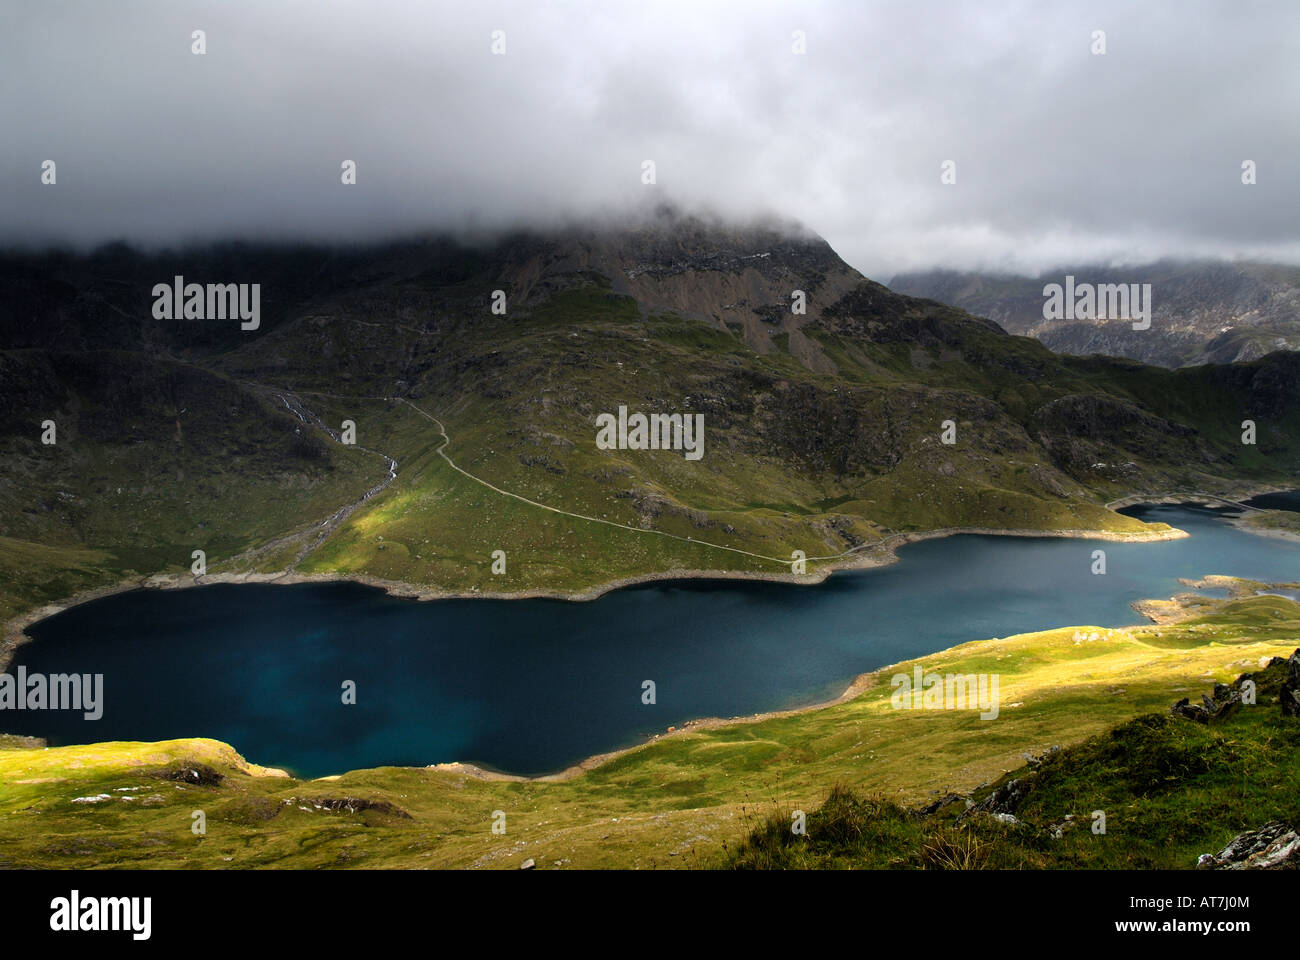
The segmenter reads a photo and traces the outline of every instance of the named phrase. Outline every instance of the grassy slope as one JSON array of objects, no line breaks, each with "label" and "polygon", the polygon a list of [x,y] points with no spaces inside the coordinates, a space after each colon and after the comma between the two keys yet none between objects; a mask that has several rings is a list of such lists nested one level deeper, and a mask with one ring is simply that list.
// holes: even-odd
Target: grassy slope
[{"label": "grassy slope", "polygon": [[[476,320],[481,347],[464,346],[444,364],[453,372],[414,394],[417,404],[441,419],[453,437],[446,449],[459,466],[501,488],[566,510],[786,559],[798,548],[812,557],[831,556],[891,533],[962,526],[1142,532],[1143,524],[1102,509],[1091,491],[1058,472],[1018,424],[966,389],[967,367],[950,362],[948,372],[872,373],[868,382],[845,389],[866,368],[847,360],[840,377],[812,374],[787,356],[758,357],[733,338],[699,323],[661,315],[641,320],[631,305],[588,289],[556,296],[527,320]],[[580,589],[623,577],[681,569],[784,570],[780,564],[572,521],[508,500],[455,476],[433,452],[442,440],[435,426],[404,406],[312,394],[318,378],[308,377],[302,395],[328,422],[355,419],[362,442],[395,455],[401,463],[398,483],[351,520],[303,569],[348,572],[434,585],[485,588],[484,570],[492,549],[502,548],[524,561],[490,583],[495,590]],[[696,464],[670,452],[604,452],[594,449],[594,416],[621,403],[635,409],[702,409],[709,427],[706,457]],[[1031,410],[1049,397],[1093,387],[1087,378],[1071,377],[1045,392],[1002,370],[974,384],[1012,406]],[[878,446],[902,449],[902,460],[881,467],[854,461],[871,455],[871,431],[882,431]],[[939,450],[934,429],[948,416],[958,416],[963,441]],[[1037,344],[1017,341],[1012,346],[1043,356]],[[783,406],[781,391],[807,388]],[[1012,384],[1034,396],[1007,399]],[[1203,478],[1187,470],[1187,481],[1201,486]],[[951,412],[970,406],[973,420]],[[927,376],[950,386],[929,387]]]},{"label": "grassy slope", "polygon": [[[1144,525],[1104,509],[1100,503],[1134,490],[1221,489],[1247,482],[1288,483],[1300,445],[1294,399],[1273,409],[1252,409],[1254,369],[1170,372],[1119,361],[1058,358],[1030,339],[1005,337],[938,304],[892,298],[873,285],[839,323],[806,332],[839,367],[835,375],[811,372],[785,351],[760,356],[736,337],[699,321],[640,309],[588,275],[507,317],[491,317],[480,308],[491,285],[476,275],[458,283],[415,281],[352,287],[268,326],[266,333],[198,366],[105,351],[72,355],[25,349],[4,354],[0,495],[0,616],[124,578],[185,570],[191,550],[205,548],[212,572],[279,572],[294,561],[300,544],[289,543],[231,563],[232,556],[319,522],[383,476],[378,458],[336,446],[321,433],[296,438],[297,421],[270,396],[246,389],[243,380],[293,387],[330,425],[356,419],[361,444],[399,459],[399,480],[351,517],[300,569],[405,581],[449,590],[576,591],[630,577],[700,569],[783,573],[793,550],[826,558],[893,533],[957,527],[1071,529],[1142,533]],[[706,457],[695,464],[672,452],[597,451],[593,418],[622,404],[632,409],[703,411],[707,425]],[[577,513],[761,554],[768,560],[558,516],[501,496],[453,472],[434,452],[442,441],[434,425],[405,406],[315,396],[320,391],[347,396],[407,395],[446,423],[456,464],[506,490]],[[1160,421],[1137,422],[1100,439],[1068,417],[1045,425],[1036,414],[1049,402],[1092,392],[1197,426],[1192,440],[1169,437]],[[64,430],[59,448],[40,448],[32,424],[57,415]],[[1243,448],[1235,431],[1246,416],[1259,420],[1261,444]],[[504,578],[486,573],[495,548],[511,557]],[[955,447],[936,442],[945,419],[959,423]],[[1096,459],[1136,464],[1119,474],[1088,468]],[[1092,419],[1105,430],[1118,410],[1104,407]]]},{"label": "grassy slope", "polygon": [[1202,726],[1165,713],[1142,716],[1011,772],[970,796],[976,805],[1003,789],[1024,789],[1026,795],[1014,804],[1014,822],[968,810],[964,796],[939,801],[937,809],[907,809],[880,793],[864,797],[845,787],[834,788],[823,805],[809,813],[805,835],[792,834],[790,813],[772,815],[728,855],[729,866],[746,869],[924,868],[929,869],[1115,869],[1186,868],[1222,847],[1224,826],[1243,833],[1274,819],[1300,826],[1300,723],[1281,714],[1276,693],[1287,672],[1285,663],[1275,662],[1264,671],[1249,670],[1258,685],[1260,702],[1220,722]]},{"label": "grassy slope", "polygon": [[[550,513],[493,492],[454,471],[437,455],[438,429],[406,405],[313,396],[310,389],[364,396],[404,392],[446,424],[456,464],[507,490],[573,511],[784,558],[797,546],[815,557],[900,531],[962,526],[1140,531],[1142,524],[1103,510],[1099,501],[1138,489],[1211,489],[1242,480],[1277,482],[1291,475],[1299,430],[1292,405],[1255,411],[1243,382],[1265,368],[1164,372],[1118,361],[1054,359],[1034,343],[962,322],[951,343],[811,331],[840,374],[813,374],[784,352],[763,356],[699,322],[652,314],[595,286],[558,293],[522,317],[471,320],[435,338],[419,334],[420,299],[397,293],[403,324],[354,320],[342,314],[376,316],[371,300],[284,323],[221,362],[230,375],[108,351],[69,359],[29,350],[4,353],[5,517],[0,536],[0,618],[85,588],[187,566],[190,549],[207,548],[211,570],[281,570],[297,555],[294,543],[234,562],[233,555],[319,521],[383,476],[376,457],[295,435],[296,420],[239,379],[291,384],[329,424],[356,419],[361,444],[399,459],[399,480],[357,512],[300,569],[381,577],[455,589],[574,590],[625,577],[676,570],[782,570],[777,563]],[[1024,701],[991,726],[961,715],[895,715],[880,684],[852,702],[808,715],[672,736],[561,784],[485,782],[447,771],[365,770],[326,785],[252,776],[227,748],[204,741],[0,752],[0,831],[11,863],[257,865],[509,865],[534,852],[583,866],[722,861],[721,839],[737,840],[756,813],[775,804],[814,806],[834,782],[921,800],[931,789],[973,785],[1017,764],[1021,750],[1077,738],[1193,691],[1197,670],[1227,679],[1223,643],[1248,635],[1241,656],[1275,653],[1296,633],[1293,607],[1236,607],[1175,655],[1150,643],[1162,634],[1120,630],[1080,648],[1062,631],[956,650],[967,671],[997,663],[1006,702]],[[1099,445],[1072,435],[1068,471],[1048,455],[1034,414],[1050,401],[1095,391],[1198,426],[1208,459],[1140,421],[1104,450],[1106,459],[1135,459],[1136,475],[1088,474]],[[690,465],[675,453],[599,453],[592,444],[594,415],[622,404],[645,410],[703,410],[709,425],[705,460]],[[217,789],[158,781],[145,772],[181,757],[212,764],[229,775]],[[410,812],[327,813],[289,798],[358,796],[380,798]],[[60,418],[60,447],[41,449],[31,426],[48,412]],[[143,785],[136,800],[79,806],[71,799]],[[1235,435],[1244,416],[1260,420],[1261,445],[1242,449]],[[206,808],[213,827],[202,841],[189,835],[189,811]],[[510,813],[510,837],[493,837],[485,827],[494,808]],[[960,425],[955,448],[936,444],[938,423],[951,417]],[[929,308],[911,304],[898,323],[927,325]],[[508,551],[508,576],[490,576],[490,552]]]},{"label": "grassy slope", "polygon": [[1272,531],[1300,535],[1300,515],[1293,511],[1273,510],[1252,512],[1244,516],[1241,522],[1243,526],[1256,528],[1265,531]]},{"label": "grassy slope", "polygon": [[[771,813],[818,809],[834,784],[899,803],[920,804],[941,791],[974,789],[1022,766],[1021,753],[1074,743],[1191,695],[1257,667],[1261,658],[1290,654],[1300,630],[1300,606],[1280,597],[1225,601],[1216,612],[1168,626],[1064,629],[968,644],[915,661],[928,670],[1000,673],[1002,711],[993,722],[965,712],[893,711],[888,676],[912,663],[880,671],[849,701],[809,712],[683,731],[638,748],[568,780],[545,782],[482,781],[462,771],[390,768],[352,772],[337,780],[304,782],[256,775],[229,748],[204,739],[151,744],[112,743],[44,750],[0,748],[0,863],[12,866],[338,867],[515,866],[530,856],[541,866],[720,866]],[[1035,822],[1106,808],[1109,822],[1105,839],[1082,834],[1057,849],[1034,843],[1016,848],[1014,865],[1190,866],[1195,857],[1275,814],[1296,818],[1296,735],[1279,731],[1262,706],[1222,732],[1156,728],[1159,741],[1171,749],[1208,758],[1192,775],[1146,791],[1122,791],[1115,779],[1081,767],[1030,812]],[[156,776],[183,763],[205,763],[227,777],[217,786],[185,785]],[[897,828],[900,865],[923,865],[913,827]],[[323,800],[357,798],[391,804],[410,817],[387,808],[331,813]],[[200,808],[208,814],[208,835],[192,836],[190,814]],[[507,836],[490,833],[493,810],[507,812]],[[105,793],[114,798],[91,805],[71,801]],[[1110,852],[1099,855],[1085,844],[1099,838]]]},{"label": "grassy slope", "polygon": [[[0,456],[4,463],[0,497],[0,621],[29,607],[65,599],[76,592],[160,573],[189,571],[192,550],[203,549],[213,570],[227,558],[293,530],[316,524],[384,477],[383,460],[303,432],[266,397],[252,394],[228,379],[185,364],[108,351],[79,355],[32,351],[0,351]],[[58,424],[57,444],[40,443],[40,423],[48,417]]]}]

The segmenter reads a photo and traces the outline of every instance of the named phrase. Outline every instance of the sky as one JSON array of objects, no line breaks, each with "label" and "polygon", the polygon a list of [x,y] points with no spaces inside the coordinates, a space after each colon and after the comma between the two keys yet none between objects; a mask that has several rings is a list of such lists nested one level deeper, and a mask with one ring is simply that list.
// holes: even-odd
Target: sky
[{"label": "sky", "polygon": [[[6,1],[0,4],[0,245],[87,245],[119,240],[150,246],[236,238],[362,241],[417,232],[533,227],[631,210],[659,200],[736,219],[774,215],[799,221],[828,240],[849,263],[876,279],[933,267],[1034,272],[1074,263],[1135,263],[1170,257],[1258,258],[1300,264],[1300,7],[1294,0],[1209,2],[799,2],[400,2],[396,0]],[[342,163],[356,163],[356,183],[343,184]],[[1246,160],[1255,162],[1255,184],[1241,182]],[[41,182],[46,160],[55,161],[53,185]],[[206,53],[195,54],[193,31],[203,30]],[[644,183],[644,161],[654,161],[654,183]]]}]

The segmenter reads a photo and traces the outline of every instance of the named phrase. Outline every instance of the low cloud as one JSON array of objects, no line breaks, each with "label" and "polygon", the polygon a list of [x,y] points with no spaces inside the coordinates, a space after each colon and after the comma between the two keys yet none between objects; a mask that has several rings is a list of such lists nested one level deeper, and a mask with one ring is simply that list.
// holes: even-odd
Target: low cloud
[{"label": "low cloud", "polygon": [[[187,3],[128,1],[5,5],[0,14],[0,244],[87,244],[119,239],[150,245],[232,237],[361,240],[415,231],[541,225],[643,204],[648,196],[743,217],[770,213],[803,221],[871,277],[934,266],[1036,270],[1066,263],[1149,260],[1167,256],[1259,257],[1300,263],[1297,179],[1300,39],[1291,3],[1188,3],[1150,8],[1130,3],[1001,4],[996,11],[965,3],[476,4],[372,2]],[[340,163],[357,162],[357,185],[340,184]],[[41,163],[56,160],[57,185],[41,185]],[[205,31],[207,54],[191,53],[193,30]],[[1241,184],[1241,162],[1257,166],[1257,184]],[[956,162],[956,183],[939,182],[944,160]],[[656,163],[656,185],[640,182],[645,159]],[[504,31],[505,55],[491,53],[495,30]],[[1105,32],[1106,54],[1090,52],[1097,30]],[[807,53],[793,53],[794,31],[804,31]]]}]

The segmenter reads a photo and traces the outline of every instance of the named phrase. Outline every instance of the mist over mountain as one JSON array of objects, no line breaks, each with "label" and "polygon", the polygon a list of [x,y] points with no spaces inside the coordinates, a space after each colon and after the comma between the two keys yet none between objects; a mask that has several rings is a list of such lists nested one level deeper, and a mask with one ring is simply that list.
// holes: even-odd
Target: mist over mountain
[{"label": "mist over mountain", "polygon": [[[1253,360],[1276,350],[1300,350],[1300,267],[1269,263],[1168,260],[1129,267],[1077,265],[1042,273],[1036,277],[943,270],[899,274],[889,281],[890,288],[904,294],[935,299],[994,320],[1009,332],[1035,337],[1055,351],[1078,355],[1097,353],[1126,357],[1168,367]],[[1136,331],[1127,319],[1044,319],[1045,284],[1062,284],[1067,274],[1084,284],[1151,284],[1150,329]]]},{"label": "mist over mountain", "polygon": [[[117,244],[85,255],[62,252],[0,254],[0,278],[9,294],[0,306],[0,496],[8,544],[95,552],[49,561],[85,582],[173,570],[199,546],[213,569],[239,575],[343,570],[400,583],[479,585],[493,540],[550,545],[577,536],[586,549],[553,552],[511,582],[516,589],[569,589],[675,567],[769,571],[793,553],[832,558],[898,531],[959,527],[1121,530],[1138,536],[1143,526],[1101,506],[1116,497],[1154,489],[1232,489],[1245,482],[1290,482],[1300,447],[1300,354],[1274,353],[1249,363],[1172,371],[1104,357],[1068,358],[958,308],[900,294],[860,275],[825,241],[796,224],[729,220],[663,205],[646,216],[465,239],[437,235],[369,246],[227,244],[151,254]],[[698,465],[671,450],[598,450],[596,420],[622,411],[702,416],[708,443]],[[207,312],[214,289],[257,284],[261,311],[253,323]],[[442,432],[451,459],[478,482],[523,499],[494,505],[491,531],[476,526],[481,493],[446,474]],[[613,536],[538,508],[539,504],[662,538]],[[1241,422],[1258,423],[1259,444],[1242,445]],[[357,425],[357,447],[337,442],[344,421]],[[194,286],[194,302],[171,308],[172,291]],[[457,534],[433,544],[422,531],[429,523]],[[58,446],[43,446],[41,427],[57,423]]]},{"label": "mist over mountain", "polygon": [[[78,0],[54,5],[5,4],[0,11],[0,98],[0,177],[6,185],[0,245],[71,243],[83,250],[118,238],[149,248],[232,238],[347,244],[427,231],[550,229],[565,220],[625,210],[647,195],[744,219],[764,209],[814,225],[855,268],[876,277],[929,268],[1037,270],[1053,264],[1239,255],[1300,264],[1296,125],[1277,120],[1300,112],[1292,73],[1300,52],[1288,2],[1255,3],[1245,12],[1212,3],[1185,17],[1116,0],[983,11],[953,0],[925,3],[567,5],[563,17],[526,3],[435,4],[382,0],[366,7],[287,3],[248,8],[215,1],[101,4]],[[1106,137],[1106,151],[1079,149],[1080,131]],[[1259,169],[1252,186],[1240,181],[1245,159]],[[341,165],[355,163],[356,183],[341,183]],[[45,183],[47,160],[57,165],[57,181]],[[1105,53],[1094,51],[1098,29],[1107,35]],[[949,161],[956,179],[940,180]]]},{"label": "mist over mountain", "polygon": [[[422,913],[392,909],[391,885],[334,878],[386,868],[812,867],[1037,870],[1078,879],[1105,869],[1294,866],[1300,854],[1300,650],[1300,220],[1299,36],[1292,0],[1146,5],[1123,0],[716,2],[187,0],[0,4],[0,868],[48,872],[15,888],[13,934],[117,928],[126,911],[190,947],[196,926],[180,873],[136,897],[99,896],[59,868],[298,869],[271,897],[205,883],[199,897],[221,923],[374,943],[369,917],[421,934]],[[1082,895],[1033,879],[953,901],[976,930],[1012,902],[1054,942],[1063,902],[1101,904],[1069,919],[1072,943],[1091,929],[1198,928],[1187,900],[1099,881]],[[1267,928],[1271,904],[1215,883],[1202,929]],[[359,922],[312,922],[325,898],[348,903]]]}]

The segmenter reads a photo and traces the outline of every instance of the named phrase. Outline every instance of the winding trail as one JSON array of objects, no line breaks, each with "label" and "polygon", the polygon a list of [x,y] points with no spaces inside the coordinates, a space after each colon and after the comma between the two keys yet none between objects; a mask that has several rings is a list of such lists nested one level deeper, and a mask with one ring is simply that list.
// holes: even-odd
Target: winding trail
[{"label": "winding trail", "polygon": [[[537,501],[499,487],[459,466],[447,453],[451,438],[442,421],[404,397],[339,395],[318,391],[288,391],[246,381],[248,385],[275,396],[304,424],[319,428],[338,444],[342,442],[340,435],[303,404],[298,395],[322,397],[335,400],[402,403],[436,426],[442,439],[435,452],[456,472],[489,490],[533,507],[576,520],[604,525],[643,535],[656,536],[694,545],[698,545],[775,564],[793,571],[794,558],[778,558],[743,549],[654,529],[650,529],[574,512]],[[389,466],[389,475],[385,480],[339,510],[316,528],[318,533],[299,553],[285,571],[285,575],[293,571],[306,557],[323,543],[338,525],[369,499],[388,487],[397,477],[397,461],[385,453],[356,445],[357,449],[385,458]],[[879,539],[860,544],[836,554],[804,557],[805,561],[826,563],[853,557],[864,551],[886,549],[893,542],[906,543],[916,538],[916,533],[891,533]],[[1218,496],[1197,494],[1252,510],[1256,509]],[[304,536],[300,533],[283,537],[273,543],[282,544]],[[268,544],[256,550],[265,553]]]},{"label": "winding trail", "polygon": [[[340,435],[326,424],[301,402],[298,395],[317,396],[335,400],[396,402],[404,404],[437,427],[442,441],[435,452],[454,470],[468,479],[498,494],[546,511],[581,521],[602,524],[639,534],[656,536],[745,556],[791,568],[795,558],[777,558],[738,548],[658,530],[644,528],[570,511],[537,501],[499,487],[459,466],[446,452],[451,439],[442,421],[403,397],[338,395],[319,391],[288,391],[246,381],[250,385],[277,397],[303,423],[321,429],[335,441],[341,443]],[[320,525],[318,536],[304,548],[285,572],[290,572],[321,544],[338,525],[367,500],[390,485],[396,477],[397,460],[381,452],[358,446],[356,448],[385,458],[389,464],[389,477],[357,500],[342,508]],[[859,545],[834,555],[805,557],[805,561],[824,562],[847,558],[863,550],[882,547],[892,540],[905,538],[907,534],[892,534],[887,537]],[[293,537],[280,539],[281,544]]]}]

